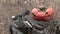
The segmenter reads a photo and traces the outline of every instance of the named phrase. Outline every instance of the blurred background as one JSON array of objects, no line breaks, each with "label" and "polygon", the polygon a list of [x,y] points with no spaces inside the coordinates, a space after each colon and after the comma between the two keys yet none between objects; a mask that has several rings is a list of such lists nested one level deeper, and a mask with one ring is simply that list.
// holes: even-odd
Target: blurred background
[{"label": "blurred background", "polygon": [[24,9],[27,9],[31,11],[33,8],[38,6],[43,5],[46,7],[49,7],[50,6],[54,8],[55,12],[55,17],[58,22],[59,22],[60,18],[60,3],[59,5],[60,1],[60,0],[0,0],[0,34],[9,34],[9,28],[10,20],[11,16],[15,15],[20,14],[26,10]]}]

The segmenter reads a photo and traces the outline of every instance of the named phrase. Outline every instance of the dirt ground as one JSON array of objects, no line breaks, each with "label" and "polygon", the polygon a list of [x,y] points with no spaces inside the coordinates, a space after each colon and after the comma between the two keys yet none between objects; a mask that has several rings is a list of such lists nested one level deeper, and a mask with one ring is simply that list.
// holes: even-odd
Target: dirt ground
[{"label": "dirt ground", "polygon": [[[25,9],[27,9],[31,11],[32,9],[32,8],[36,7],[40,5],[44,5],[45,7],[49,7],[50,6],[54,8],[55,12],[55,17],[58,22],[59,22],[60,18],[60,3],[59,5],[60,1],[60,0],[0,0],[0,34],[9,34],[9,27],[11,16],[15,15],[20,14],[23,12],[24,12]],[[25,3],[25,1],[26,1],[26,2]]]}]

